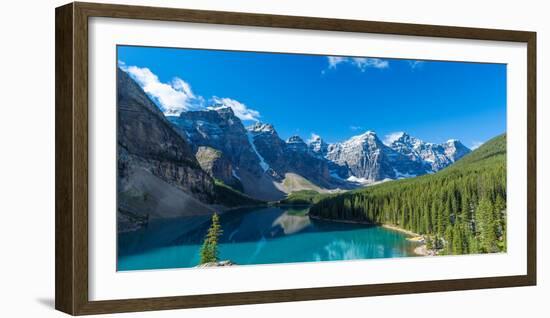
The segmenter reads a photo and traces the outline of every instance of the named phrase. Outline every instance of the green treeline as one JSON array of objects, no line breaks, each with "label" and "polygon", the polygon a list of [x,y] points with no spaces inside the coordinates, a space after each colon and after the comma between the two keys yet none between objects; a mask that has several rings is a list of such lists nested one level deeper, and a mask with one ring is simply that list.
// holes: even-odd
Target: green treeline
[{"label": "green treeline", "polygon": [[453,165],[434,174],[408,179],[393,181],[343,194],[322,199],[310,209],[309,214],[323,218],[351,220],[394,225],[424,235],[427,239],[427,248],[439,250],[439,254],[458,254],[498,252],[506,250],[506,135],[501,135],[489,141]]},{"label": "green treeline", "polygon": [[221,204],[228,207],[232,207],[248,205],[262,205],[267,203],[260,200],[254,199],[224,183],[220,180],[216,179],[214,181],[214,196],[213,202]]}]

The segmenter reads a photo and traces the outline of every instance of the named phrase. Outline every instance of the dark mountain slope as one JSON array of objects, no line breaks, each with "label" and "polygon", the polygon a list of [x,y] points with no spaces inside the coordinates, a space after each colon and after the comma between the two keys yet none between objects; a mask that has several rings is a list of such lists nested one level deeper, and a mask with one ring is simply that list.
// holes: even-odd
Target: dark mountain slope
[{"label": "dark mountain slope", "polygon": [[213,213],[212,204],[224,204],[223,199],[227,197],[232,202],[239,201],[246,202],[250,199],[235,191],[223,197],[217,194],[220,190],[227,194],[226,188],[221,189],[207,173],[201,169],[191,147],[180,133],[169,123],[161,112],[134,80],[125,72],[118,68],[117,75],[117,156],[118,176],[117,181],[119,229],[123,230],[140,220],[157,217],[174,217],[193,214]]}]

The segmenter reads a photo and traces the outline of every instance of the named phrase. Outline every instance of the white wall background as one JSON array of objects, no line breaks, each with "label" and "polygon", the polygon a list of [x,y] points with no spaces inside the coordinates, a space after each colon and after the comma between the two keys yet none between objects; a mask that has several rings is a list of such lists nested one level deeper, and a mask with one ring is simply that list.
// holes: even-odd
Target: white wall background
[{"label": "white wall background", "polygon": [[[550,253],[550,235],[542,229],[549,221],[548,170],[545,165],[550,159],[550,145],[543,140],[550,138],[550,112],[545,107],[550,95],[545,89],[550,83],[550,24],[545,1],[528,0],[518,1],[437,1],[413,1],[403,0],[363,1],[249,0],[218,1],[210,0],[161,0],[113,1],[103,0],[108,2],[189,8],[388,21],[526,30],[538,31],[538,190],[538,258],[539,278],[537,287],[515,288],[351,299],[157,312],[133,314],[139,317],[253,317],[296,317],[300,315],[313,315],[317,317],[336,317],[341,315],[397,317],[406,315],[410,317],[549,317],[550,274],[548,270]],[[0,256],[0,317],[60,317],[64,315],[53,310],[54,284],[54,9],[65,1],[43,0],[39,1],[13,1],[4,3],[0,15],[2,46],[0,50],[0,143]]]}]

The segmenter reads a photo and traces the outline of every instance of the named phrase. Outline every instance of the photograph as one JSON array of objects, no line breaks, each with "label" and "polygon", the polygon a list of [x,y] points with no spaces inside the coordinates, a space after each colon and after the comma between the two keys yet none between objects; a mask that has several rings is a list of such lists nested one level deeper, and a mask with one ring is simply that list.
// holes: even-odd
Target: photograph
[{"label": "photograph", "polygon": [[395,58],[380,56],[347,56],[298,53],[237,51],[208,49],[117,45],[113,70],[116,74],[116,191],[117,271],[206,268],[232,266],[281,265],[286,263],[362,261],[406,257],[443,257],[507,252],[507,173],[506,164],[507,64]]}]

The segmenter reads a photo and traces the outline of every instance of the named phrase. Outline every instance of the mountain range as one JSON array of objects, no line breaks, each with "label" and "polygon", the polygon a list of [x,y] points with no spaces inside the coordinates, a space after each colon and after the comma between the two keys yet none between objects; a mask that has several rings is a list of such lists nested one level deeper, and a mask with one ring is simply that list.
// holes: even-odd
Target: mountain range
[{"label": "mountain range", "polygon": [[334,191],[354,188],[388,180],[412,177],[436,172],[450,165],[471,151],[457,140],[450,140],[442,144],[428,143],[404,133],[399,134],[387,144],[383,143],[375,132],[368,131],[340,143],[327,144],[319,135],[306,143],[302,138],[296,135],[284,140],[279,135],[273,125],[259,122],[246,128],[230,107],[213,107],[207,110],[182,112],[180,116],[169,116],[168,119],[199,153],[205,147],[221,151],[228,160],[226,164],[212,162],[224,160],[217,156],[200,156],[199,163],[203,166],[223,165],[227,167],[218,173],[210,172],[213,178],[219,179],[253,197],[265,200],[277,200],[293,191],[309,189],[320,191]]},{"label": "mountain range", "polygon": [[119,69],[117,76],[118,122],[117,140],[118,162],[118,203],[120,224],[131,224],[141,217],[172,217],[194,213],[211,213],[215,207],[248,204],[260,201],[274,201],[284,199],[289,193],[301,190],[314,190],[318,192],[336,192],[360,187],[388,180],[412,177],[439,171],[468,154],[470,150],[457,140],[450,140],[442,144],[428,143],[404,133],[398,135],[385,145],[375,132],[369,131],[339,143],[326,143],[319,135],[306,142],[300,136],[293,136],[283,141],[272,124],[259,122],[247,128],[231,109],[218,104],[203,110],[182,112],[179,116],[165,116],[137,83],[126,73]]}]

